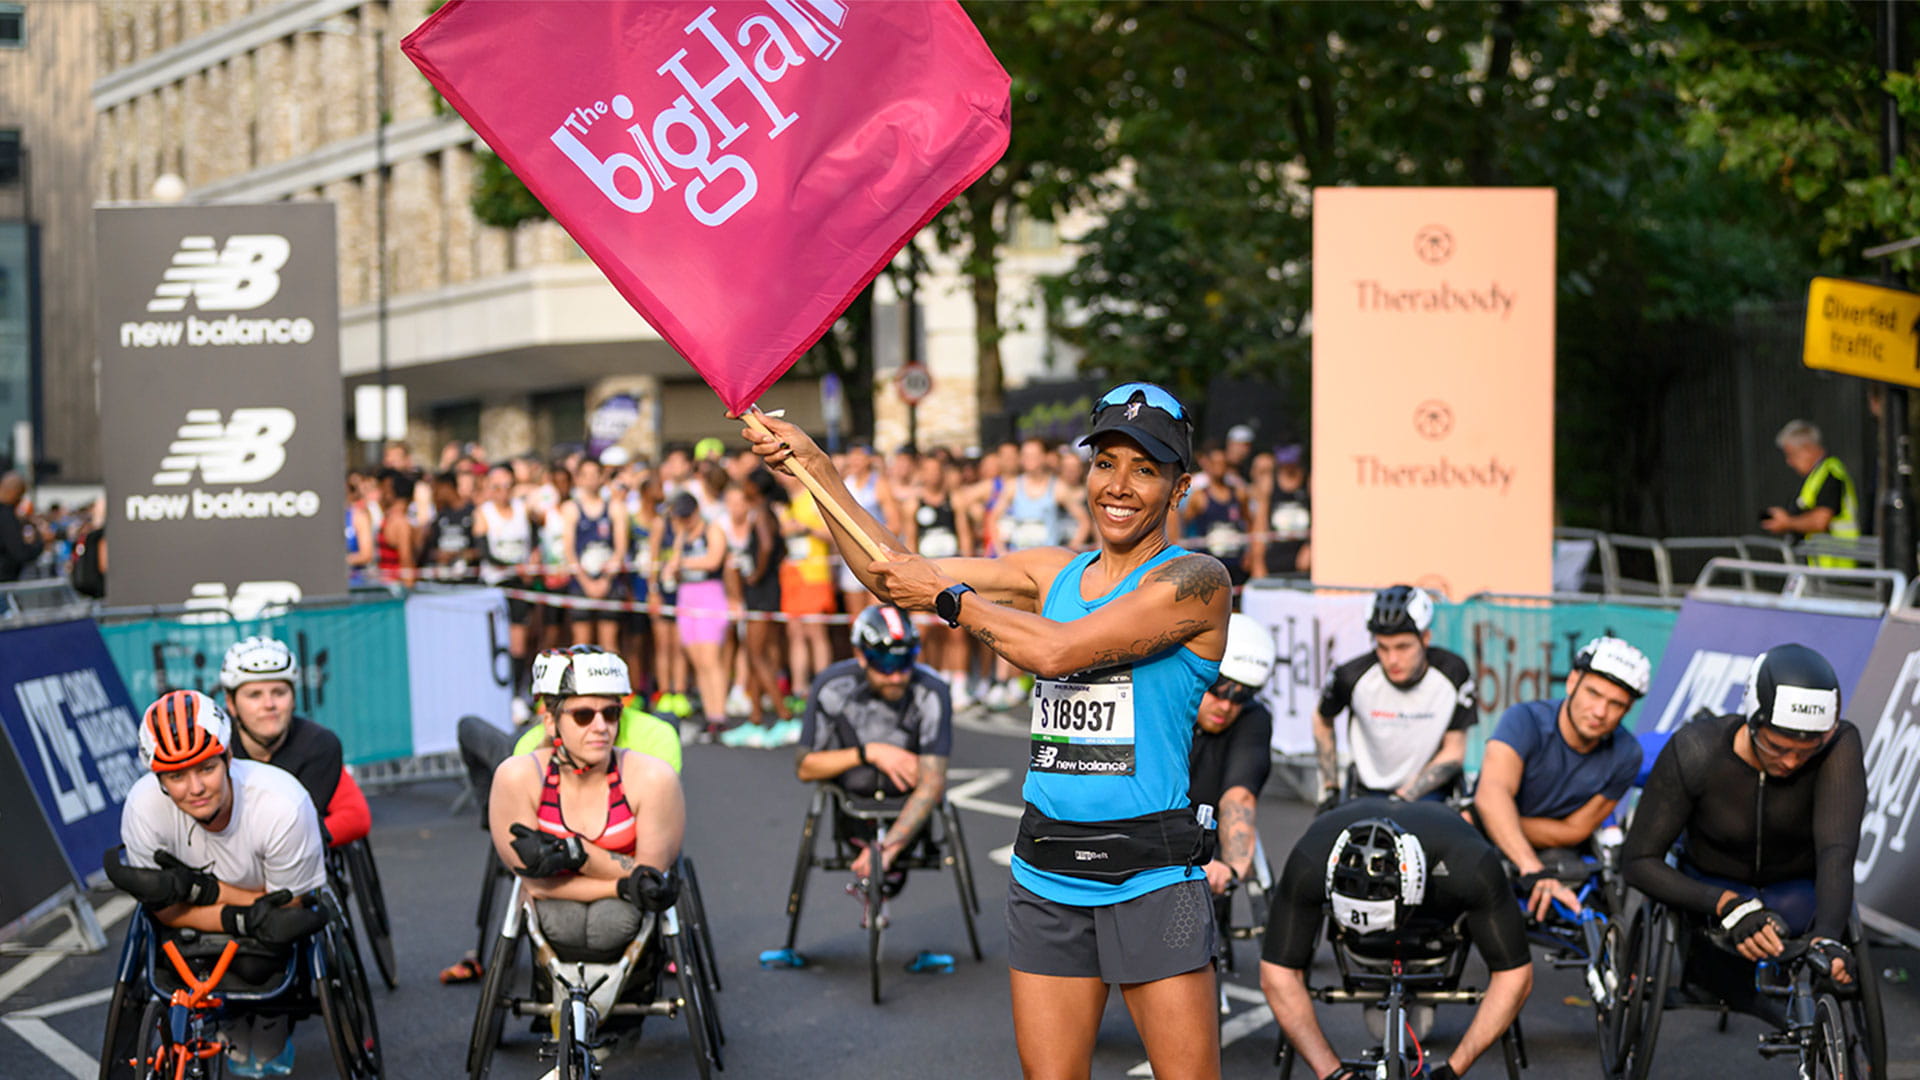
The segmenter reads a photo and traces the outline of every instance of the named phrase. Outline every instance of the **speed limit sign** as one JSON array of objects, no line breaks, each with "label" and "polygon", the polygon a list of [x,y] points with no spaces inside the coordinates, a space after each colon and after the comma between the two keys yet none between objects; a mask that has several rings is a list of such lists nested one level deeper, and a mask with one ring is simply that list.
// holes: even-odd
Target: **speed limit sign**
[{"label": "speed limit sign", "polygon": [[925,364],[909,363],[902,367],[897,376],[896,387],[902,401],[909,406],[917,405],[931,393],[934,384]]}]

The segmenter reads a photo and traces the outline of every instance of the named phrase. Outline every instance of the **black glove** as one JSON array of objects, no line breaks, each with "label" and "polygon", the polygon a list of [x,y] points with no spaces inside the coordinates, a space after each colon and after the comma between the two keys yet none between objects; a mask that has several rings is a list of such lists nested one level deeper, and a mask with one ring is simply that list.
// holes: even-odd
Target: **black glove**
[{"label": "black glove", "polygon": [[1565,884],[1558,876],[1543,868],[1539,871],[1521,875],[1518,880],[1520,890],[1530,895],[1539,882],[1544,879],[1551,879],[1564,886]]},{"label": "black glove", "polygon": [[209,873],[191,868],[162,848],[154,854],[158,869],[135,867],[124,863],[124,844],[108,849],[103,856],[103,869],[110,882],[140,902],[153,907],[167,907],[183,903],[199,907],[215,903],[219,898],[220,882]]},{"label": "black glove", "polygon": [[1771,923],[1778,934],[1786,937],[1787,926],[1783,917],[1765,907],[1757,897],[1733,905],[1720,918],[1720,926],[1735,947],[1745,942]]},{"label": "black glove", "polygon": [[1823,937],[1814,939],[1809,945],[1808,954],[1820,960],[1820,975],[1831,977],[1831,962],[1836,959],[1841,961],[1844,971],[1858,980],[1856,960],[1850,949],[1836,940]]},{"label": "black glove", "polygon": [[1365,1075],[1352,1066],[1342,1063],[1320,1080],[1360,1080]]},{"label": "black glove", "polygon": [[636,867],[627,877],[620,880],[617,885],[617,894],[623,900],[644,911],[660,912],[672,907],[678,897],[679,887],[677,879],[669,877],[656,868],[642,864]]},{"label": "black glove", "polygon": [[325,915],[316,909],[291,904],[292,894],[283,889],[265,895],[248,906],[228,905],[221,911],[221,926],[231,936],[251,938],[264,944],[279,945],[289,944],[322,928],[326,921]]},{"label": "black glove", "polygon": [[551,877],[566,871],[578,870],[588,860],[584,844],[578,836],[556,837],[530,828],[519,822],[510,826],[510,832],[515,838],[510,845],[522,864],[522,868],[516,871],[523,876],[534,878]]},{"label": "black glove", "polygon": [[1458,1080],[1458,1075],[1448,1061],[1443,1060],[1427,1065],[1422,1075],[1428,1080]]}]

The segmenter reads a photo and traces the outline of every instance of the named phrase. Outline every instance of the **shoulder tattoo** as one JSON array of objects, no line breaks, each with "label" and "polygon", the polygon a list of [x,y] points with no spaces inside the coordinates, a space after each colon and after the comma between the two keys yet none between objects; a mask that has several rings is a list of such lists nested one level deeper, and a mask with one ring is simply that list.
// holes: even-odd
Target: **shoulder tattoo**
[{"label": "shoulder tattoo", "polygon": [[1175,602],[1181,602],[1196,596],[1204,603],[1210,603],[1218,591],[1232,588],[1226,568],[1212,556],[1194,554],[1173,559],[1156,570],[1147,577],[1146,581],[1171,583],[1176,589]]}]

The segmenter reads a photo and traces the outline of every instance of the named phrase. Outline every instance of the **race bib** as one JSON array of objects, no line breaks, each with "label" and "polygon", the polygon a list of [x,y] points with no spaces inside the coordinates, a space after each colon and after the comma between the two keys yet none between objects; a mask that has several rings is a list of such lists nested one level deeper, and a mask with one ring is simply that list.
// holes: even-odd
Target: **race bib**
[{"label": "race bib", "polygon": [[489,550],[494,560],[504,564],[518,564],[526,561],[529,553],[528,541],[522,537],[504,537],[496,538],[490,533],[488,536]]},{"label": "race bib", "polygon": [[466,529],[456,524],[449,524],[442,527],[438,546],[440,551],[455,552],[467,549],[471,544]]},{"label": "race bib", "polygon": [[1216,556],[1222,556],[1238,552],[1242,546],[1240,530],[1231,522],[1217,522],[1206,531],[1205,544],[1208,551]]},{"label": "race bib", "polygon": [[1307,538],[1310,526],[1310,512],[1307,507],[1298,503],[1285,503],[1274,506],[1270,517],[1272,530],[1281,540],[1297,540]]},{"label": "race bib", "polygon": [[736,571],[744,578],[750,578],[753,572],[756,559],[746,551],[736,551],[733,556],[733,563]]},{"label": "race bib", "polygon": [[1047,522],[1035,520],[1021,520],[1013,522],[1008,546],[1015,550],[1022,550],[1046,546],[1051,542],[1051,530]]},{"label": "race bib", "polygon": [[787,558],[792,561],[799,562],[808,561],[813,555],[813,550],[810,542],[813,538],[809,535],[803,534],[789,537],[786,541]]},{"label": "race bib", "polygon": [[605,571],[614,554],[611,545],[600,543],[586,545],[579,553],[579,562],[582,571],[589,576],[599,576]]},{"label": "race bib", "polygon": [[1335,893],[1330,897],[1336,923],[1354,932],[1364,934],[1394,930],[1396,926],[1396,902],[1390,899],[1375,901],[1357,900]]},{"label": "race bib", "polygon": [[1133,775],[1135,762],[1135,722],[1131,665],[1057,679],[1039,679],[1035,682],[1032,705],[1030,770],[1073,775]]},{"label": "race bib", "polygon": [[945,529],[935,529],[924,532],[920,537],[919,554],[928,558],[945,558],[957,556],[960,552],[957,537],[953,531]]}]

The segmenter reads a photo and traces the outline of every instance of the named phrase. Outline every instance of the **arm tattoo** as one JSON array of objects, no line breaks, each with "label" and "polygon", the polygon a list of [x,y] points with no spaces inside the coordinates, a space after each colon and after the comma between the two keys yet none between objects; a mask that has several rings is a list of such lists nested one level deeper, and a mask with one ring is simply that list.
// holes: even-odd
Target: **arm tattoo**
[{"label": "arm tattoo", "polygon": [[1202,603],[1211,603],[1216,593],[1223,589],[1231,589],[1230,578],[1224,566],[1214,557],[1203,555],[1188,555],[1170,561],[1148,576],[1147,581],[1172,583],[1176,589],[1175,602],[1179,603],[1198,596]]},{"label": "arm tattoo", "polygon": [[[926,822],[938,798],[944,796],[948,758],[923,754],[919,760],[919,780],[890,829],[889,842],[897,840],[903,850],[914,839]],[[936,787],[940,794],[935,794]]]},{"label": "arm tattoo", "polygon": [[1462,771],[1461,761],[1447,761],[1428,765],[1409,789],[1406,798],[1410,800],[1416,800],[1451,783]]},{"label": "arm tattoo", "polygon": [[1330,731],[1323,735],[1316,730],[1315,737],[1319,777],[1322,790],[1333,790],[1339,788],[1337,745],[1334,734]]},{"label": "arm tattoo", "polygon": [[1137,661],[1156,655],[1173,646],[1186,642],[1213,625],[1210,619],[1188,619],[1159,634],[1139,638],[1125,648],[1108,650],[1096,655],[1088,666],[1089,670]]},{"label": "arm tattoo", "polygon": [[996,648],[998,637],[989,629],[983,626],[968,628],[970,633],[978,640],[990,648]]},{"label": "arm tattoo", "polygon": [[610,853],[612,858],[620,868],[626,871],[631,871],[635,868],[635,863],[633,859],[626,855],[618,853]]},{"label": "arm tattoo", "polygon": [[1250,869],[1257,839],[1254,808],[1239,802],[1229,802],[1223,799],[1219,805],[1220,819],[1220,841],[1219,858],[1244,878]]}]

